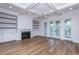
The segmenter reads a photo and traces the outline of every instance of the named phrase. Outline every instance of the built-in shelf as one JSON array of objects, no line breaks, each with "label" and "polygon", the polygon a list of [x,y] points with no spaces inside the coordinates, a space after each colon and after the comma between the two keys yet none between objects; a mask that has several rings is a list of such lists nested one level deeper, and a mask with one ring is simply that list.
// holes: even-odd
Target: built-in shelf
[{"label": "built-in shelf", "polygon": [[16,25],[16,23],[10,23],[4,22],[0,22],[0,24],[12,24]]},{"label": "built-in shelf", "polygon": [[33,20],[33,29],[38,29],[39,23],[39,21],[37,20]]},{"label": "built-in shelf", "polygon": [[0,18],[4,19],[15,20],[17,20],[12,18],[6,17],[0,17]]},{"label": "built-in shelf", "polygon": [[17,16],[15,15],[8,14],[6,13],[0,12],[0,29],[17,29]]},{"label": "built-in shelf", "polygon": [[18,27],[0,27],[0,29],[16,29]]},{"label": "built-in shelf", "polygon": [[16,15],[8,14],[9,13],[0,12],[0,14],[5,15],[16,17]]}]

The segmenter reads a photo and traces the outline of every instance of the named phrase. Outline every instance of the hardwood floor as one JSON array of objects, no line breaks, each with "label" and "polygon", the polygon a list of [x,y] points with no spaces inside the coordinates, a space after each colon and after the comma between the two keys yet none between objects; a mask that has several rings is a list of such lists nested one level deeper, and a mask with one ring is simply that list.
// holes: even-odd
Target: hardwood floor
[{"label": "hardwood floor", "polygon": [[60,55],[78,55],[79,53],[79,44],[77,43],[76,43],[69,41],[65,40],[53,39],[49,39],[49,51],[51,54]]},{"label": "hardwood floor", "polygon": [[1,43],[0,46],[0,54],[3,55],[66,55],[64,54],[68,55],[71,54],[69,55],[74,54],[79,54],[79,44],[74,43],[69,41],[65,41],[53,39],[51,39],[44,37],[32,37],[34,38],[29,39],[31,40],[27,39],[19,41],[15,41],[6,43]]}]

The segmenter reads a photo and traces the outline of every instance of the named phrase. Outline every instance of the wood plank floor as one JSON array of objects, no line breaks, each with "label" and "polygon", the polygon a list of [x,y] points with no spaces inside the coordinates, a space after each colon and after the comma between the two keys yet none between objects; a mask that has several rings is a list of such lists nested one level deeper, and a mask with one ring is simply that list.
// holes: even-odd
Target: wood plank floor
[{"label": "wood plank floor", "polygon": [[74,54],[78,55],[79,53],[79,44],[74,43],[72,42],[59,40],[51,39],[44,37],[34,37],[30,39],[26,39],[19,41],[15,41],[11,42],[3,43],[0,44],[0,54],[3,55],[66,55],[64,54],[68,55],[71,54],[69,55]]}]

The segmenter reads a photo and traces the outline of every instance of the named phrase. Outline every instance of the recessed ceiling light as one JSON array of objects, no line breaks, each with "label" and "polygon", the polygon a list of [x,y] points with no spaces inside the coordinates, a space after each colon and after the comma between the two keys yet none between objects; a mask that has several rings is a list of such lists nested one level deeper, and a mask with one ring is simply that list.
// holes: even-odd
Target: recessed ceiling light
[{"label": "recessed ceiling light", "polygon": [[11,6],[9,6],[9,8],[14,8]]},{"label": "recessed ceiling light", "polygon": [[68,8],[72,10],[74,8]]}]

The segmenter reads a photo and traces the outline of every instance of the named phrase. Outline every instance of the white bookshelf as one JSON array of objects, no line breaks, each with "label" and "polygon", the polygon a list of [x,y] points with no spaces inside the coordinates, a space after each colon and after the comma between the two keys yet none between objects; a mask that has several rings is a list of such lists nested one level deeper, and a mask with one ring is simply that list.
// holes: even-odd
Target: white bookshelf
[{"label": "white bookshelf", "polygon": [[39,25],[39,21],[37,20],[33,20],[33,29],[38,29]]},{"label": "white bookshelf", "polygon": [[0,29],[17,29],[17,16],[5,13],[1,12],[0,13]]}]

